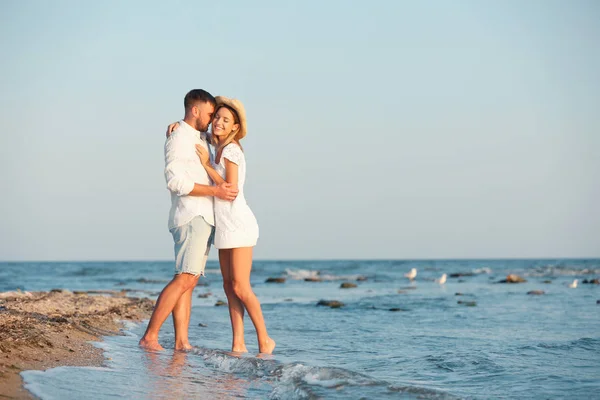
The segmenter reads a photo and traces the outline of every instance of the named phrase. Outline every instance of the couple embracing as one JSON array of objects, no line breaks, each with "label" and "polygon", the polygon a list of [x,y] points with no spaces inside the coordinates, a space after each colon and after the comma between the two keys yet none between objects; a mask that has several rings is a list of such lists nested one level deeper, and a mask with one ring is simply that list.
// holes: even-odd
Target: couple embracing
[{"label": "couple embracing", "polygon": [[[239,100],[220,96],[214,97],[205,90],[195,89],[186,94],[184,101],[185,115],[183,120],[169,126],[165,146],[165,176],[172,203],[169,218],[169,229],[174,239],[175,275],[159,296],[145,333],[140,342],[140,347],[156,351],[165,350],[158,342],[159,329],[170,314],[174,317],[175,350],[188,350],[192,348],[188,338],[193,288],[204,271],[212,242],[218,250],[224,289],[227,298],[233,335],[232,352],[247,352],[244,336],[243,316],[247,311],[257,331],[259,353],[272,354],[276,344],[268,335],[260,304],[250,285],[250,275],[252,264],[252,251],[257,242],[259,231],[257,222],[244,197],[243,189],[246,173],[246,162],[240,141],[247,133],[245,109]],[[216,149],[213,155],[209,145]],[[211,134],[207,132],[212,124]]]}]

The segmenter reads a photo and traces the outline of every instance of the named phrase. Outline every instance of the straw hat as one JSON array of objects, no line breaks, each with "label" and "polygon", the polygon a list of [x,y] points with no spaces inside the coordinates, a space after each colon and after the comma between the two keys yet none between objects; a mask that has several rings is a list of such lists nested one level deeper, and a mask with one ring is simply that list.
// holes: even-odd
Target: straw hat
[{"label": "straw hat", "polygon": [[235,110],[238,116],[239,120],[240,127],[239,131],[236,135],[236,140],[239,140],[245,137],[247,133],[247,129],[245,109],[243,105],[239,100],[232,98],[228,98],[224,96],[215,97],[217,107],[221,105],[225,105]]}]

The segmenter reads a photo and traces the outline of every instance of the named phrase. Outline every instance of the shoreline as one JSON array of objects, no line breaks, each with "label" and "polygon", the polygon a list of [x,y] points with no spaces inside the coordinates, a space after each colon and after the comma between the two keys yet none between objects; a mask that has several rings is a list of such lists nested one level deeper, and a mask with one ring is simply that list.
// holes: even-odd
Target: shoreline
[{"label": "shoreline", "polygon": [[83,292],[55,289],[48,292],[24,292],[18,291],[0,293],[0,398],[27,399],[37,398],[24,388],[20,372],[26,370],[44,370],[60,366],[102,366],[105,359],[103,350],[92,345],[89,341],[101,341],[103,336],[120,335],[125,321],[139,322],[150,317],[155,302],[147,298],[126,297],[126,291],[87,291]]}]

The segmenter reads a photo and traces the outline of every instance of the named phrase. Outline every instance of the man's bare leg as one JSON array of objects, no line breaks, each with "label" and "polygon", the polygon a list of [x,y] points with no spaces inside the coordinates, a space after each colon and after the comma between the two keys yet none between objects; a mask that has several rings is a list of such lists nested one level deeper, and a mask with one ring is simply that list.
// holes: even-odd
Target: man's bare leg
[{"label": "man's bare leg", "polygon": [[145,333],[139,343],[140,346],[149,350],[160,351],[165,349],[158,343],[158,336],[160,328],[168,316],[173,310],[177,302],[185,292],[195,287],[197,280],[196,276],[189,274],[180,274],[175,276],[172,280],[163,290],[159,296],[149,323]]},{"label": "man's bare leg", "polygon": [[[182,294],[182,295],[175,305],[172,313],[175,333],[175,350],[189,350],[193,348],[189,342],[188,333],[190,321],[193,291],[195,287],[193,287]],[[196,278],[196,284],[198,279]]]}]

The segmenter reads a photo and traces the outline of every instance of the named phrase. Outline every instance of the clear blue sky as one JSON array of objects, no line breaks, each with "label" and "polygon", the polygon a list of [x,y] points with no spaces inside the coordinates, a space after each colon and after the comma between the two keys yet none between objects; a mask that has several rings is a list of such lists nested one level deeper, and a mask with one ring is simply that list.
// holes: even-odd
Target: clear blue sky
[{"label": "clear blue sky", "polygon": [[262,230],[255,258],[408,258],[573,257],[600,256],[600,4],[596,1],[282,1],[5,1],[0,2],[0,188],[0,260],[69,260],[172,259],[172,240],[166,226],[170,201],[163,177],[164,128],[183,116],[183,97],[190,88],[201,88],[244,101],[250,128],[244,143],[248,165],[246,195]]}]

